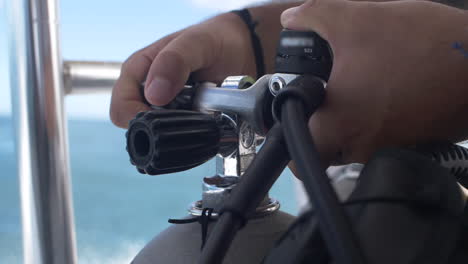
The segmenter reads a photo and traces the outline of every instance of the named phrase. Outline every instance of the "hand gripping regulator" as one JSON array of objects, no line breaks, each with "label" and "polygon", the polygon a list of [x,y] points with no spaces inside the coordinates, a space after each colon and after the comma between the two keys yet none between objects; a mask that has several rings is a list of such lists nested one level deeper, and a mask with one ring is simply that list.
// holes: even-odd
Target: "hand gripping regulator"
[{"label": "hand gripping regulator", "polygon": [[[194,203],[189,210],[192,215],[202,215],[205,208],[210,208],[217,220],[199,257],[199,264],[221,263],[237,231],[244,227],[249,220],[271,214],[279,209],[279,202],[268,197],[268,191],[290,160],[294,160],[310,199],[315,206],[316,226],[310,230],[320,230],[319,240],[323,242],[325,252],[337,263],[365,263],[364,257],[347,215],[340,205],[321,164],[308,130],[307,120],[319,106],[325,95],[325,87],[331,72],[333,59],[331,50],[327,42],[314,32],[302,32],[285,30],[281,34],[276,57],[276,74],[260,77],[256,82],[248,76],[230,76],[219,87],[213,83],[206,82],[187,85],[171,104],[164,107],[154,107],[151,111],[140,113],[131,121],[127,135],[127,148],[131,162],[142,173],[152,175],[171,173],[191,169],[216,156],[216,176],[204,179],[202,200]],[[277,263],[281,258],[272,253],[265,263]],[[467,171],[464,163],[456,163],[462,168],[456,172]],[[267,252],[261,252],[260,256],[265,256]]]}]

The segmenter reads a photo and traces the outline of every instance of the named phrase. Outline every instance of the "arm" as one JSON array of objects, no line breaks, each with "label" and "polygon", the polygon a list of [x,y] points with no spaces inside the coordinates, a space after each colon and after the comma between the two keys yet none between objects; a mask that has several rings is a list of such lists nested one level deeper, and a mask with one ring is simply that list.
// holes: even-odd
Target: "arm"
[{"label": "arm", "polygon": [[[143,102],[139,88],[140,84],[146,80],[144,95],[149,102],[155,105],[164,105],[171,101],[184,85],[190,73],[194,73],[195,80],[220,82],[230,75],[247,75],[256,76],[255,63],[249,32],[243,21],[234,13],[225,13],[203,22],[167,36],[146,47],[130,56],[122,66],[121,74],[113,90],[110,113],[111,119],[117,126],[125,128],[130,120],[139,112],[150,109]],[[250,8],[254,21],[260,21],[256,30],[262,42],[266,61],[266,70],[270,73],[273,69],[273,62],[277,39],[281,28],[279,17],[282,11],[297,4],[273,4]]]}]

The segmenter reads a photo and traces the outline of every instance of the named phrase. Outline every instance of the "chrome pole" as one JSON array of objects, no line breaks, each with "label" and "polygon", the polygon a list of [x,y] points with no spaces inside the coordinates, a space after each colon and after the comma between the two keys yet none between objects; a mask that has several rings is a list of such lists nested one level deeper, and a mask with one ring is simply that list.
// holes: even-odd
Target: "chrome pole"
[{"label": "chrome pole", "polygon": [[13,109],[16,131],[16,138],[20,184],[24,258],[24,263],[33,264],[73,264],[77,262],[71,191],[66,122],[64,117],[62,67],[59,48],[58,33],[58,8],[56,0],[9,0],[9,50]]},{"label": "chrome pole", "polygon": [[66,94],[74,94],[105,93],[109,93],[120,75],[121,63],[117,62],[82,61],[64,61],[63,66],[64,89]]}]

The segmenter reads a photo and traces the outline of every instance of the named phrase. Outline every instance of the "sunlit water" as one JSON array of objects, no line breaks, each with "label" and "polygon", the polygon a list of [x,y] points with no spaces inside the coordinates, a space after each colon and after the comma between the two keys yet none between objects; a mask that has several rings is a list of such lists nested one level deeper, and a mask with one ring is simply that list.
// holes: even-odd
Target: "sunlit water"
[{"label": "sunlit water", "polygon": [[[191,202],[201,198],[201,178],[214,175],[214,163],[211,161],[195,169],[177,174],[152,177],[138,174],[128,161],[125,146],[124,130],[116,128],[106,121],[95,121],[71,120],[69,124],[70,146],[75,216],[78,244],[79,264],[118,264],[129,263],[138,251],[155,235],[168,226],[167,219],[185,216],[187,205]],[[0,263],[21,263],[21,233],[18,189],[11,119],[0,116]],[[296,213],[296,207],[291,173],[286,172],[279,179],[271,195],[281,201],[283,210],[292,213]]]}]

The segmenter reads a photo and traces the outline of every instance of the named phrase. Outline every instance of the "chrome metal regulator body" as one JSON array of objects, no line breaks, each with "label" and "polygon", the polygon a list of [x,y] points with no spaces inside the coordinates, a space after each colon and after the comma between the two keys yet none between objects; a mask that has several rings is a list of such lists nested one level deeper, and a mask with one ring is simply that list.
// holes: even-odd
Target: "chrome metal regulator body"
[{"label": "chrome metal regulator body", "polygon": [[[190,214],[197,216],[201,215],[203,208],[214,208],[213,215],[216,216],[219,211],[247,168],[255,157],[257,149],[264,141],[264,136],[267,130],[266,125],[268,117],[263,114],[269,112],[258,109],[264,105],[265,101],[270,99],[269,88],[271,81],[269,76],[264,76],[256,84],[250,76],[230,76],[222,83],[221,87],[214,87],[208,83],[201,84],[198,88],[199,90],[194,99],[195,110],[207,113],[214,112],[220,112],[232,121],[233,127],[238,136],[235,146],[230,153],[218,154],[216,157],[216,175],[212,177],[203,178],[203,189],[202,200],[193,203],[189,209]],[[265,215],[274,212],[280,208],[280,202],[267,196],[262,202],[257,209],[256,217]]]},{"label": "chrome metal regulator body", "polygon": [[[202,200],[193,203],[189,209],[190,214],[198,216],[202,213],[203,208],[213,208],[215,216],[239,180],[254,158],[258,147],[263,143],[264,136],[268,129],[268,123],[271,122],[270,109],[271,104],[265,101],[271,101],[274,96],[290,82],[299,76],[295,74],[279,74],[265,75],[256,82],[249,76],[231,76],[225,79],[220,88],[208,83],[204,83],[199,86],[194,101],[195,110],[207,113],[212,112],[221,112],[232,120],[233,128],[237,131],[238,139],[235,150],[227,155],[217,154],[216,159],[216,176],[203,179],[203,191]],[[280,206],[280,202],[267,196],[257,209],[256,216],[262,216],[278,210]],[[268,109],[261,110],[267,104]]]},{"label": "chrome metal regulator body", "polygon": [[[293,74],[276,74],[263,76],[255,82],[250,76],[231,76],[225,79],[220,87],[210,82],[199,83],[192,86],[187,85],[173,102],[177,102],[176,110],[171,110],[155,107],[155,110],[139,114],[135,120],[131,121],[130,128],[127,134],[127,147],[132,162],[140,172],[152,175],[168,173],[180,171],[197,166],[215,156],[216,162],[216,172],[214,177],[204,177],[202,185],[202,199],[191,204],[189,208],[189,213],[196,216],[201,215],[204,208],[213,208],[213,217],[217,214],[227,198],[255,157],[257,149],[262,144],[265,135],[273,122],[271,114],[271,102],[278,92],[299,75]],[[259,206],[256,216],[261,216],[278,210],[281,205],[278,201],[267,196]],[[179,164],[174,164],[174,159],[181,160]],[[187,115],[193,120],[187,122]],[[181,111],[180,108],[194,111]],[[206,142],[204,147],[200,142]]]}]

